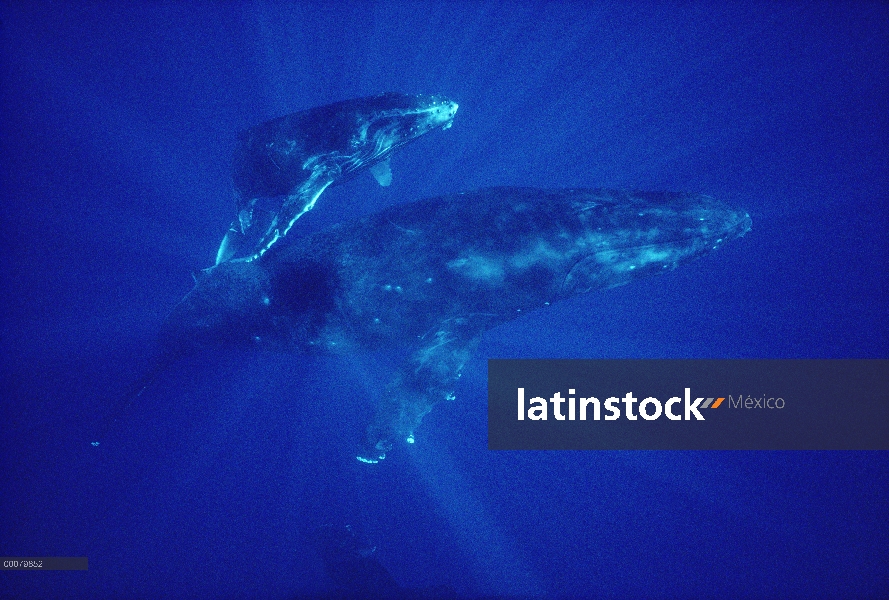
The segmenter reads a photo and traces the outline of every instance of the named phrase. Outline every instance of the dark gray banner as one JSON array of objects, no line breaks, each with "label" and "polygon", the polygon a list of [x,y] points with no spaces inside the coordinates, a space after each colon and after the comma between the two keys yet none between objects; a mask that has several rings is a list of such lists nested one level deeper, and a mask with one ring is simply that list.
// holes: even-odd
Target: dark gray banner
[{"label": "dark gray banner", "polygon": [[889,360],[541,360],[493,359],[488,361],[488,448],[496,450],[686,449],[715,450],[889,450]]},{"label": "dark gray banner", "polygon": [[32,571],[65,570],[88,570],[88,561],[87,557],[2,557],[0,560],[0,570],[21,570]]}]

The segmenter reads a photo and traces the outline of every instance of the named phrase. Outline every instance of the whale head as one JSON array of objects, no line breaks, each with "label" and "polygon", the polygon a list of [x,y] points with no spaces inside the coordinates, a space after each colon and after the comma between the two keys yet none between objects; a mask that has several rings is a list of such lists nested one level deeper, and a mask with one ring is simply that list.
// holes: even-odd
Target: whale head
[{"label": "whale head", "polygon": [[563,281],[561,293],[566,296],[597,289],[619,286],[639,278],[669,270],[705,255],[732,240],[743,236],[751,227],[751,219],[747,212],[736,210],[713,198],[701,194],[633,192],[620,192],[605,190],[589,190],[578,196],[574,208],[581,222],[587,223],[583,233],[576,238],[574,251],[577,260]]},{"label": "whale head", "polygon": [[362,100],[362,105],[355,113],[358,120],[357,126],[350,141],[350,158],[344,166],[345,174],[386,160],[393,151],[406,144],[435,129],[448,129],[452,124],[458,108],[457,103],[442,96],[430,95],[408,95],[396,93],[387,93]]}]

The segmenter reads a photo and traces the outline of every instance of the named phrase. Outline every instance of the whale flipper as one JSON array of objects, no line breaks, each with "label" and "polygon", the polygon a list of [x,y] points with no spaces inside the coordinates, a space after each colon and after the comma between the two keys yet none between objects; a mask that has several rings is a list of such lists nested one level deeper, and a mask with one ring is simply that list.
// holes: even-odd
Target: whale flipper
[{"label": "whale flipper", "polygon": [[368,427],[366,443],[356,457],[360,462],[373,463],[383,460],[396,441],[414,443],[414,432],[425,416],[438,402],[455,400],[454,391],[464,366],[478,346],[482,332],[489,328],[486,323],[496,315],[477,314],[446,319],[420,337],[416,349],[394,375],[379,402],[373,423]]},{"label": "whale flipper", "polygon": [[267,251],[281,238],[286,235],[295,222],[303,215],[313,208],[318,199],[323,192],[335,179],[324,168],[318,168],[309,179],[299,189],[296,193],[287,197],[283,204],[279,213],[275,215],[270,226],[256,247],[254,254],[245,258],[247,260],[254,260],[260,257]]},{"label": "whale flipper", "polygon": [[239,222],[236,219],[232,224],[220,243],[215,260],[215,264],[217,265],[232,258],[243,244],[244,234]]}]

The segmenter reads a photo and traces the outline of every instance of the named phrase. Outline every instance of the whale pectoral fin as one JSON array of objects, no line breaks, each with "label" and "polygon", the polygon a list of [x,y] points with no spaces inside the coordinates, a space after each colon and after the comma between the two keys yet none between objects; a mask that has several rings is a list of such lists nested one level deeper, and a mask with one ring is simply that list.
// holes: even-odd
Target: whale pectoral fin
[{"label": "whale pectoral fin", "polygon": [[234,221],[222,240],[216,255],[215,264],[217,265],[228,260],[234,256],[243,241],[244,236],[238,221]]},{"label": "whale pectoral fin", "polygon": [[262,256],[277,240],[286,235],[294,223],[307,212],[312,209],[320,196],[333,180],[318,169],[309,180],[286,198],[280,210],[273,220],[270,226],[257,245],[255,253],[247,260],[253,260]]},{"label": "whale pectoral fin", "polygon": [[358,460],[372,463],[381,461],[398,440],[414,443],[414,432],[424,418],[438,402],[454,399],[454,389],[464,366],[478,345],[480,338],[477,327],[469,327],[469,319],[446,320],[435,332],[425,335],[418,349],[413,352],[410,358],[396,373],[380,401],[374,422],[368,427],[365,450],[357,456]]},{"label": "whale pectoral fin", "polygon": [[381,186],[388,187],[392,181],[392,177],[390,157],[387,157],[386,159],[375,164],[369,168],[370,172]]},{"label": "whale pectoral fin", "polygon": [[383,396],[380,400],[374,422],[367,429],[366,445],[356,457],[360,462],[375,463],[385,458],[387,454],[398,440],[413,443],[414,430],[420,425],[424,416],[430,412],[434,405],[443,400],[453,397],[453,386],[433,385],[424,388],[418,378],[412,372],[410,366],[406,366],[400,369],[387,387]]}]

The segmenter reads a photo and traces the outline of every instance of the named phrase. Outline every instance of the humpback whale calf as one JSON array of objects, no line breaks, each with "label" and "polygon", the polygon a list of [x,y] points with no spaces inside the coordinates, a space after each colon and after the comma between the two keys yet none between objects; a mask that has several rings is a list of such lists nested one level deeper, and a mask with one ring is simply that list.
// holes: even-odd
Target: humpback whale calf
[{"label": "humpback whale calf", "polygon": [[411,351],[405,364],[392,376],[358,458],[366,463],[381,460],[398,439],[410,442],[424,415],[438,402],[453,398],[456,381],[484,332],[522,314],[576,294],[625,284],[635,279],[668,271],[745,234],[752,226],[749,216],[705,195],[582,189],[550,190],[501,187],[446,196],[393,207],[332,229],[275,246],[256,261],[227,261],[204,273],[166,320],[161,337],[167,364],[199,346],[232,345],[280,351],[330,352],[401,347]]},{"label": "humpback whale calf", "polygon": [[[287,232],[296,220],[313,207],[321,193],[329,186],[367,167],[383,187],[391,183],[389,159],[394,150],[432,130],[450,128],[459,105],[443,97],[386,93],[376,96],[347,100],[298,112],[268,121],[241,133],[233,160],[233,181],[237,198],[238,215],[217,251],[216,264],[229,260],[240,252],[247,261],[259,257]],[[278,208],[273,205],[282,198],[283,202]]]}]

